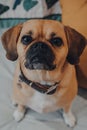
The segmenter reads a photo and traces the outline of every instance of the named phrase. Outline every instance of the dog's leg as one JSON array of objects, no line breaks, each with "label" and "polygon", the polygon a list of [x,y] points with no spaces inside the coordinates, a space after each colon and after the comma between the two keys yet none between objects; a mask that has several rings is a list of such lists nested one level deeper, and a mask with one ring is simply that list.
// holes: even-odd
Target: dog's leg
[{"label": "dog's leg", "polygon": [[26,108],[22,105],[20,105],[18,104],[17,108],[14,113],[13,116],[16,121],[21,121],[24,117]]},{"label": "dog's leg", "polygon": [[63,113],[64,120],[66,124],[70,127],[74,127],[76,123],[76,120],[74,116],[71,111],[70,107],[65,107]]}]

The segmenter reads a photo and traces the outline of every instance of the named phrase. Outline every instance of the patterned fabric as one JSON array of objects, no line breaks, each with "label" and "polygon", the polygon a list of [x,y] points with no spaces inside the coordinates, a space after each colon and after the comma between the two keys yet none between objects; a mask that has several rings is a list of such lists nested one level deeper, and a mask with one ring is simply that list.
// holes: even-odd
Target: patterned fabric
[{"label": "patterned fabric", "polygon": [[6,28],[4,27],[9,27],[19,23],[19,22],[23,22],[29,19],[34,18],[44,18],[48,19],[61,20],[61,11],[59,3],[59,0],[3,0],[1,1],[0,2],[0,25],[1,29],[2,27]]}]

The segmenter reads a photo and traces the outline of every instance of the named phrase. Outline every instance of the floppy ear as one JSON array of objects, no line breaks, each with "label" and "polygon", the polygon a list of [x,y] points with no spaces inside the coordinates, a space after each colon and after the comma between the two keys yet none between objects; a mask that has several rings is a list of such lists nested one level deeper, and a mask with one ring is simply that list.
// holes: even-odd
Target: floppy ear
[{"label": "floppy ear", "polygon": [[69,47],[69,49],[67,59],[70,64],[78,64],[79,62],[79,58],[83,51],[87,43],[87,41],[84,36],[83,36],[78,32],[70,27],[66,26],[64,28],[67,40]]},{"label": "floppy ear", "polygon": [[16,60],[18,56],[17,51],[17,41],[19,37],[21,29],[22,29],[22,24],[19,24],[15,26],[8,30],[3,34],[1,38],[2,42],[3,45],[6,51],[6,57],[10,60],[15,61]]}]

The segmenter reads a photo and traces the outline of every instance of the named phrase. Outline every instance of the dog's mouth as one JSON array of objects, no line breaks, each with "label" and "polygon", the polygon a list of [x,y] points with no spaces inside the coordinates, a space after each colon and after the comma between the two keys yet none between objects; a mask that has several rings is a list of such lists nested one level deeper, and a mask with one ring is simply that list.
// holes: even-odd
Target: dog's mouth
[{"label": "dog's mouth", "polygon": [[52,64],[48,62],[47,63],[45,59],[44,61],[46,62],[42,62],[42,60],[37,59],[39,58],[35,58],[29,63],[27,60],[25,63],[25,67],[28,69],[32,69],[45,70],[50,70],[50,71],[55,69],[56,67],[56,65],[54,64]]}]

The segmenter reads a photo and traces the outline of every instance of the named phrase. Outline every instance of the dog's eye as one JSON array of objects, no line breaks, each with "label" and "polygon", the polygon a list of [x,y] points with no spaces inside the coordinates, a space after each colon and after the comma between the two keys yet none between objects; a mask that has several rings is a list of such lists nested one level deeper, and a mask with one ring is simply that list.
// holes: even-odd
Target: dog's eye
[{"label": "dog's eye", "polygon": [[51,44],[56,46],[61,47],[63,44],[63,42],[61,38],[58,37],[54,37],[56,38],[53,38],[50,40]]},{"label": "dog's eye", "polygon": [[27,45],[32,42],[32,37],[28,35],[24,35],[21,40],[21,42],[25,45]]}]

